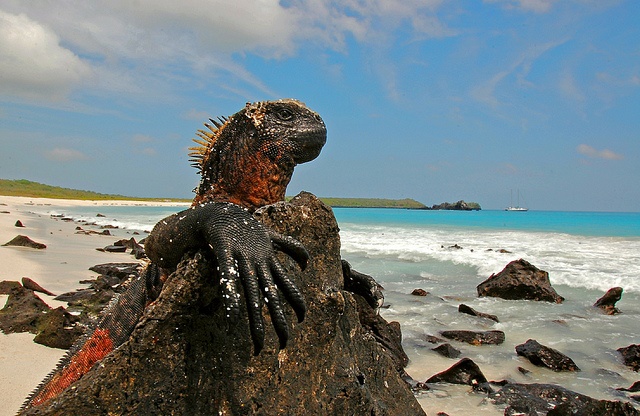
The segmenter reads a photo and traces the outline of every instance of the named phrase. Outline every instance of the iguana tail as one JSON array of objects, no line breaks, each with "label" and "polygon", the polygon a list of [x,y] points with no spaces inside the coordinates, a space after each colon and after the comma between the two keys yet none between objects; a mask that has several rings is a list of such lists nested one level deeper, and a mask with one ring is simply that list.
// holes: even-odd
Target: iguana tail
[{"label": "iguana tail", "polygon": [[162,286],[159,267],[150,263],[141,273],[139,277],[132,281],[124,293],[115,295],[101,314],[101,318],[95,328],[79,339],[61,359],[56,367],[40,384],[32,393],[21,407],[20,412],[27,409],[41,404],[58,395],[73,383],[78,380],[109,353],[117,348],[127,340],[141,317],[146,306],[157,297]]}]

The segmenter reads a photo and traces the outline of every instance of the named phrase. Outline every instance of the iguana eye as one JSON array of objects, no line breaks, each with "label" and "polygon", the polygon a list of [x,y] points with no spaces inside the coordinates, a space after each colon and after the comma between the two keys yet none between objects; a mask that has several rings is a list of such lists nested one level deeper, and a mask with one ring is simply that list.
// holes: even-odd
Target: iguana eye
[{"label": "iguana eye", "polygon": [[289,121],[293,119],[294,118],[294,114],[291,110],[287,109],[282,109],[276,113],[276,115],[280,120],[285,121]]}]

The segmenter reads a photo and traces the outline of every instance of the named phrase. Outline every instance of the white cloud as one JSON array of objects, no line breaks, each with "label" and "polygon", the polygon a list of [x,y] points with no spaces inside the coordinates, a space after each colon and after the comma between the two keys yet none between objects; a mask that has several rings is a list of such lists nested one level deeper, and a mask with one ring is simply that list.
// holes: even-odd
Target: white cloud
[{"label": "white cloud", "polygon": [[495,95],[500,83],[514,74],[516,75],[516,83],[522,88],[529,88],[533,86],[526,78],[535,62],[539,58],[548,51],[553,49],[569,40],[563,39],[558,41],[553,41],[541,44],[536,44],[528,48],[523,52],[505,69],[498,72],[488,80],[474,87],[470,92],[471,96],[478,101],[482,102],[496,108],[501,103]]},{"label": "white cloud", "polygon": [[443,0],[346,0],[292,0],[284,4],[277,0],[186,0],[182,1],[156,0],[93,2],[26,2],[22,0],[4,0],[1,25],[0,61],[10,82],[1,83],[14,94],[29,97],[33,94],[63,96],[90,76],[92,90],[111,94],[124,92],[140,96],[142,91],[161,94],[167,86],[191,82],[185,71],[195,74],[211,83],[211,75],[222,73],[240,82],[240,86],[228,82],[222,83],[231,93],[241,93],[245,85],[274,96],[272,91],[242,65],[238,63],[238,58],[249,52],[266,58],[277,59],[296,54],[302,44],[345,51],[348,37],[374,45],[398,28],[410,24],[417,37],[440,37],[454,34],[435,15]]},{"label": "white cloud", "polygon": [[55,148],[46,152],[45,155],[47,159],[57,162],[61,162],[64,163],[79,160],[84,160],[89,158],[85,154],[75,149],[67,148]]},{"label": "white cloud", "polygon": [[623,155],[614,152],[608,149],[598,150],[593,147],[586,144],[580,144],[577,148],[578,153],[591,158],[597,158],[609,160],[620,160],[624,158]]},{"label": "white cloud", "polygon": [[537,13],[544,13],[549,11],[553,4],[558,0],[485,0],[485,2],[490,3],[498,3],[502,4],[505,8],[510,9],[520,9],[524,11],[529,11]]},{"label": "white cloud", "polygon": [[0,94],[55,101],[64,99],[73,87],[91,75],[90,67],[70,50],[60,45],[60,40],[54,32],[23,14],[10,14],[0,10]]}]

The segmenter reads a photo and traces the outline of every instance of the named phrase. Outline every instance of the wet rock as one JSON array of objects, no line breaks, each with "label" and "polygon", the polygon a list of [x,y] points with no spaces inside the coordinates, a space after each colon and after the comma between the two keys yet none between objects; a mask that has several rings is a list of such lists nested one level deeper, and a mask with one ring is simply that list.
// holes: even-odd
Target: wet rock
[{"label": "wet rock", "polygon": [[526,357],[533,365],[545,367],[557,372],[564,371],[580,371],[577,365],[569,357],[554,349],[540,344],[536,340],[530,339],[525,343],[518,345],[515,347],[517,355]]},{"label": "wet rock", "polygon": [[458,330],[448,330],[440,332],[443,337],[477,346],[486,344],[493,345],[497,345],[502,344],[505,340],[505,332],[496,330],[488,331],[480,331]]},{"label": "wet rock", "polygon": [[438,346],[439,347],[432,348],[432,350],[445,357],[450,358],[457,358],[461,355],[461,351],[455,348],[448,343],[446,343]]},{"label": "wet rock", "polygon": [[53,293],[43,288],[37,283],[31,279],[27,277],[24,277],[21,279],[23,287],[27,289],[42,293],[51,296],[56,296]]},{"label": "wet rock", "polygon": [[5,246],[20,246],[37,249],[45,249],[46,245],[42,243],[35,242],[28,237],[23,235],[18,235],[10,241],[2,245]]},{"label": "wet rock", "polygon": [[633,344],[626,347],[620,348],[616,350],[621,354],[623,359],[623,363],[627,366],[631,368],[635,371],[640,371],[640,344]]},{"label": "wet rock", "polygon": [[609,315],[619,314],[621,312],[614,305],[621,299],[623,291],[623,287],[615,287],[608,290],[602,297],[597,300],[593,306],[601,309],[605,313]]},{"label": "wet rock", "polygon": [[106,217],[106,215],[99,213],[97,213],[96,217],[102,217],[102,218]]},{"label": "wet rock", "polygon": [[478,317],[486,318],[492,320],[496,322],[499,322],[499,320],[496,315],[495,315],[479,312],[472,308],[464,304],[460,304],[458,310],[461,313],[463,313]]},{"label": "wet rock", "polygon": [[446,340],[442,338],[436,336],[430,335],[425,335],[424,339],[425,341],[433,344],[437,344],[441,343],[446,342]]},{"label": "wet rock", "polygon": [[487,392],[491,391],[486,378],[475,362],[468,358],[464,358],[448,369],[429,378],[425,383],[436,383],[443,382],[455,384],[463,384],[473,386],[474,390]]},{"label": "wet rock", "polygon": [[518,365],[517,369],[521,374],[526,375],[530,373],[531,373],[531,371],[519,366]]},{"label": "wet rock", "polygon": [[635,392],[639,392],[640,390],[640,381],[636,381],[633,385],[628,388],[616,388],[616,390],[620,391]]},{"label": "wet rock", "polygon": [[574,392],[559,386],[548,384],[519,384],[511,383],[504,386],[498,391],[489,394],[489,398],[495,405],[507,405],[504,412],[505,415],[530,415],[567,416],[571,415],[592,416],[612,415],[627,416],[636,416],[640,414],[631,404],[619,401],[598,400],[582,394]]},{"label": "wet rock", "polygon": [[417,288],[419,289],[414,289],[411,294],[411,295],[418,296],[426,296],[430,293],[422,289]]},{"label": "wet rock", "polygon": [[517,300],[522,299],[560,303],[565,299],[559,296],[551,286],[549,279],[548,273],[539,269],[523,259],[519,259],[508,264],[502,271],[497,274],[493,274],[486,280],[477,286],[478,295],[482,297],[485,296],[498,297],[504,299]]},{"label": "wet rock", "polygon": [[344,289],[340,252],[339,230],[331,209],[309,194],[302,194],[288,203],[281,203],[263,208],[255,214],[258,218],[281,233],[291,235],[305,244],[312,260],[302,273],[286,255],[278,255],[284,267],[301,290],[306,300],[307,312],[304,321],[299,324],[291,307],[284,307],[291,333],[285,350],[278,350],[278,340],[269,317],[265,312],[265,347],[258,356],[254,355],[247,317],[243,316],[230,326],[220,299],[220,289],[214,277],[216,264],[207,255],[197,254],[192,258],[184,260],[167,280],[160,296],[149,306],[128,340],[55,400],[30,410],[24,414],[227,414],[231,415],[256,414],[372,414],[425,415],[397,368],[393,357],[368,329],[361,325],[355,296]]},{"label": "wet rock", "polygon": [[25,227],[21,221],[19,220],[17,220],[15,224],[15,227],[23,228]]}]

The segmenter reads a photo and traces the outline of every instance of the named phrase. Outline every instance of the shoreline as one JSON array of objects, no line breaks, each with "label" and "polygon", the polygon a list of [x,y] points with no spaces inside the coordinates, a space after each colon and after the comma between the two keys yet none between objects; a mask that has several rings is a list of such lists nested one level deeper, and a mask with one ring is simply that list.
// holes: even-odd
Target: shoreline
[{"label": "shoreline", "polygon": [[[47,206],[52,208],[78,206],[179,206],[183,204],[175,203],[118,200],[114,201],[91,201],[5,196],[0,195],[0,280],[19,281],[26,276],[57,295],[84,287],[78,281],[96,277],[96,273],[87,269],[97,264],[116,262],[137,262],[130,254],[100,252],[95,249],[112,244],[115,240],[132,237],[132,231],[124,229],[109,229],[111,235],[90,235],[76,234],[76,227],[81,225],[83,229],[102,230],[97,226],[81,224],[33,212],[33,207]],[[34,333],[5,334],[0,332],[0,403],[5,404],[0,409],[0,416],[16,414],[25,399],[56,365],[67,350],[49,348],[33,342]],[[47,249],[39,250],[21,247],[7,247],[1,246],[18,235],[25,235],[33,240],[47,245]],[[66,302],[54,301],[53,297],[38,293],[39,297],[52,307],[66,306]],[[4,307],[8,296],[0,294],[0,307]],[[18,219],[25,225],[24,229],[14,226]]]}]

